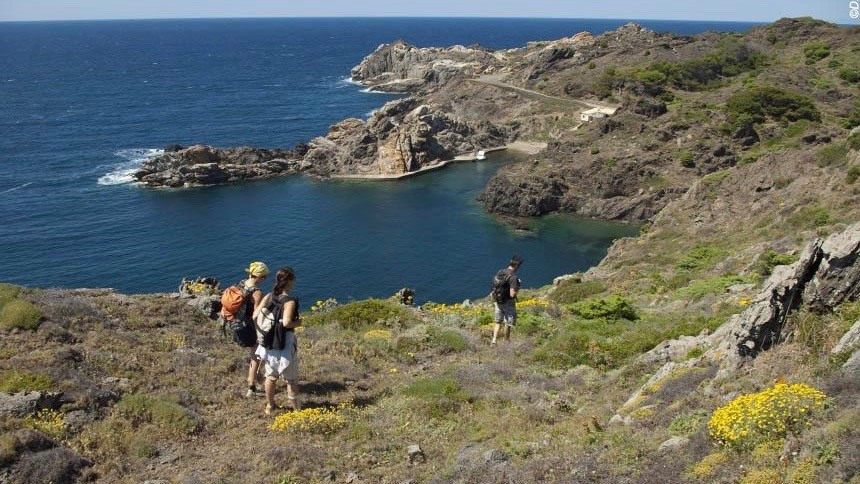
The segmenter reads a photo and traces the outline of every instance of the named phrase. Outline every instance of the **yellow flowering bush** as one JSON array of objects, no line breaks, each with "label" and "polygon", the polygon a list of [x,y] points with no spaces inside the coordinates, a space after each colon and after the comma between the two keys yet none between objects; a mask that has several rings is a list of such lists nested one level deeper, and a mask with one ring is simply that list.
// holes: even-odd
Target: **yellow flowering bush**
[{"label": "yellow flowering bush", "polygon": [[317,300],[314,305],[310,308],[312,312],[322,312],[333,308],[337,306],[338,304],[337,300],[333,298],[329,298],[325,300]]},{"label": "yellow flowering bush", "polygon": [[772,440],[785,437],[787,433],[799,431],[806,426],[812,413],[824,407],[827,401],[826,395],[820,391],[805,384],[794,384],[776,383],[774,386],[757,393],[742,395],[716,410],[710,420],[708,425],[711,437],[718,442],[728,446],[739,448],[747,448],[761,441]]},{"label": "yellow flowering bush", "polygon": [[465,318],[475,317],[480,315],[483,311],[482,307],[474,305],[453,304],[437,303],[427,303],[422,307],[433,314],[443,316],[448,315],[452,315]]},{"label": "yellow flowering bush", "polygon": [[24,420],[24,425],[35,430],[39,431],[48,436],[54,439],[59,439],[63,438],[67,430],[67,426],[64,420],[64,416],[62,412],[56,410],[44,409],[29,417]]},{"label": "yellow flowering bush", "polygon": [[368,340],[385,340],[387,341],[392,339],[392,333],[387,330],[378,329],[375,329],[364,332],[363,339]]},{"label": "yellow flowering bush", "polygon": [[347,425],[346,413],[354,408],[348,403],[342,403],[336,407],[330,408],[319,407],[284,413],[276,417],[272,424],[268,428],[273,431],[324,434],[331,433]]},{"label": "yellow flowering bush", "polygon": [[523,308],[527,308],[531,307],[538,308],[545,308],[549,306],[549,302],[543,299],[537,298],[531,298],[515,302],[518,309]]}]

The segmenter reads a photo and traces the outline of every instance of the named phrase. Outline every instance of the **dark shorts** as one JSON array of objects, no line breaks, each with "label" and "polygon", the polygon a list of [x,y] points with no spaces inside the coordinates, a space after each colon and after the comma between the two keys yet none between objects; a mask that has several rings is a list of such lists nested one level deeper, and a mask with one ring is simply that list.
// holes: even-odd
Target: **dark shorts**
[{"label": "dark shorts", "polygon": [[511,327],[515,326],[517,317],[515,300],[511,299],[502,303],[494,303],[494,321],[498,324],[504,324]]}]

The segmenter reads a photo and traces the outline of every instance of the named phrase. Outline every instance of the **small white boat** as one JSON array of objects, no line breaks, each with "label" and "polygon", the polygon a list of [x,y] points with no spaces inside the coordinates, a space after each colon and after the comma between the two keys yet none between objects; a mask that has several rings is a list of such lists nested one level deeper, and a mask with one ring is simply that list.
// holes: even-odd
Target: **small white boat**
[{"label": "small white boat", "polygon": [[476,156],[476,160],[477,160],[481,161],[486,159],[486,152],[483,150],[481,150],[477,152]]}]

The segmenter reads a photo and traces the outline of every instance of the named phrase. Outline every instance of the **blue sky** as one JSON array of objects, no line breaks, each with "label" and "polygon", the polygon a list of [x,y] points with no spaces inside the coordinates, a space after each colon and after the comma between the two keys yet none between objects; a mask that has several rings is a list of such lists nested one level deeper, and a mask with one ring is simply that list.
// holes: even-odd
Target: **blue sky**
[{"label": "blue sky", "polygon": [[786,16],[801,16],[808,15],[845,24],[857,24],[858,20],[849,18],[849,0],[697,0],[601,0],[597,1],[553,0],[508,1],[500,0],[437,0],[412,2],[401,0],[327,0],[307,1],[285,0],[213,0],[203,1],[181,0],[84,0],[74,1],[52,0],[0,0],[0,21],[18,20],[117,19],[159,18],[234,17],[350,16],[402,16],[537,17],[614,18],[648,19],[769,21]]}]

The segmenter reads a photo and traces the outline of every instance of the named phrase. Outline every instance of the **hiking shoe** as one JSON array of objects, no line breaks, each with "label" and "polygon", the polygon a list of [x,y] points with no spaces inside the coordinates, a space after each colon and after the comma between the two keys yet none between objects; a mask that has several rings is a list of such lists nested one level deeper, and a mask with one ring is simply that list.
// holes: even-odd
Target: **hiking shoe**
[{"label": "hiking shoe", "polygon": [[245,394],[245,398],[251,398],[258,397],[262,395],[264,395],[264,393],[259,391],[256,387],[257,386],[250,386],[247,390]]}]

